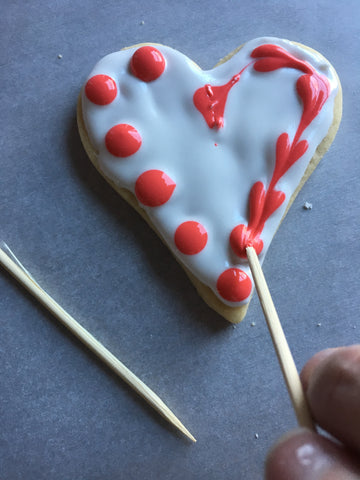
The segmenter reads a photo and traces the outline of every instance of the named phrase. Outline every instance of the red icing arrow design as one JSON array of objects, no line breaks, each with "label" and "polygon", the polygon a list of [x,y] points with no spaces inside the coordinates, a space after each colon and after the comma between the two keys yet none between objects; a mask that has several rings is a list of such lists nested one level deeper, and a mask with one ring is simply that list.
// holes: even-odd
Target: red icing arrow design
[{"label": "red icing arrow design", "polygon": [[258,254],[262,251],[263,243],[260,236],[267,220],[282,204],[285,200],[285,193],[274,189],[279,180],[289,169],[292,165],[304,155],[308,148],[308,140],[300,140],[301,135],[319,113],[329,95],[330,87],[327,79],[319,74],[306,62],[298,60],[279,46],[271,45],[264,45],[257,48],[252,52],[251,56],[258,59],[253,66],[257,72],[270,72],[282,68],[296,68],[305,74],[298,78],[296,85],[297,92],[303,103],[303,112],[296,133],[292,142],[286,132],[282,133],[278,138],[276,144],[274,171],[267,192],[262,182],[256,182],[251,189],[249,196],[249,225],[237,225],[230,234],[230,244],[234,252],[241,258],[246,258],[246,247],[251,244]]},{"label": "red icing arrow design", "polygon": [[285,192],[275,190],[276,184],[295,162],[303,156],[308,148],[308,140],[300,140],[302,134],[319,113],[329,95],[330,87],[327,79],[316,72],[314,68],[306,62],[298,59],[277,45],[267,44],[255,48],[250,56],[256,60],[247,65],[225,85],[217,86],[206,85],[195,92],[193,99],[195,107],[200,111],[209,127],[219,129],[224,126],[224,112],[229,91],[239,80],[245,69],[252,65],[255,71],[264,73],[274,71],[281,68],[292,68],[300,71],[304,74],[297,80],[296,89],[303,105],[303,112],[294,138],[291,143],[288,133],[284,132],[277,138],[275,156],[275,165],[272,177],[267,190],[262,182],[256,182],[252,187],[249,194],[249,221],[247,226],[243,224],[236,226],[230,234],[230,244],[235,254],[242,258],[246,258],[246,247],[251,244],[258,254],[262,251],[263,243],[260,237],[267,220],[282,204],[285,200]]}]

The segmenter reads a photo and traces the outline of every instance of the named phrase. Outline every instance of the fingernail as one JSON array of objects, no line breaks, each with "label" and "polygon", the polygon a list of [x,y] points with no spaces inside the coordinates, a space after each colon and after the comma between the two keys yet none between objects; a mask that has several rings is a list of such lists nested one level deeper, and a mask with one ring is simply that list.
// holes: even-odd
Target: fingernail
[{"label": "fingernail", "polygon": [[279,442],[270,453],[266,465],[266,480],[283,480],[287,479],[296,480],[323,480],[331,477],[328,476],[341,456],[337,446],[328,440],[310,431],[303,429],[293,432],[284,439]]},{"label": "fingernail", "polygon": [[309,436],[308,437],[304,436],[303,440],[298,444],[294,450],[294,468],[295,472],[298,471],[299,476],[304,480],[317,480],[323,477],[325,471],[328,471],[331,467],[333,463],[331,459],[323,450],[320,445]]}]

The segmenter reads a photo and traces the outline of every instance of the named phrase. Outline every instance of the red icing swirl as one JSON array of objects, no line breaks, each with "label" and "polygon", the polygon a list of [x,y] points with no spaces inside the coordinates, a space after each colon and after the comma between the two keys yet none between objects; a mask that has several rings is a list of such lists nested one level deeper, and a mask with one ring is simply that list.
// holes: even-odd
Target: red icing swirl
[{"label": "red icing swirl", "polygon": [[232,231],[230,235],[230,243],[231,247],[235,254],[241,258],[247,259],[246,248],[248,246],[252,246],[255,250],[258,255],[261,252],[263,247],[263,241],[261,240],[259,235],[253,238],[253,230],[242,224],[235,227]]}]

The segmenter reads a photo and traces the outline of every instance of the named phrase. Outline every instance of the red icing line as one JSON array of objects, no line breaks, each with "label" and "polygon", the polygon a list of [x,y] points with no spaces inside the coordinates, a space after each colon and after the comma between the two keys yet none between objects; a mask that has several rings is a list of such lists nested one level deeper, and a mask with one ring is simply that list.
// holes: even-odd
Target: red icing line
[{"label": "red icing line", "polygon": [[105,142],[107,150],[113,155],[117,157],[126,157],[131,155],[137,152],[141,145],[142,141],[141,137],[139,133],[133,126],[126,124],[118,124],[111,128],[107,133],[105,138]]},{"label": "red icing line", "polygon": [[148,170],[141,174],[138,178],[135,185],[135,194],[138,200],[144,205],[152,207],[156,207],[165,204],[171,197],[176,186],[176,184],[170,177],[160,170]]},{"label": "red icing line", "polygon": [[110,77],[106,75],[99,74],[92,77],[88,80],[85,86],[85,94],[88,99],[94,104],[103,106],[111,103],[116,97],[117,93],[117,89],[116,82]]},{"label": "red icing line", "polygon": [[303,110],[299,125],[291,143],[288,133],[284,132],[277,139],[275,155],[275,166],[271,180],[267,190],[262,182],[257,182],[252,186],[249,196],[249,221],[247,226],[242,224],[235,227],[230,234],[230,244],[235,254],[242,258],[246,258],[246,247],[250,245],[254,247],[258,254],[262,251],[263,243],[260,236],[267,220],[282,204],[285,200],[285,193],[274,189],[276,184],[292,165],[304,155],[308,148],[308,140],[300,140],[302,134],[319,113],[330,93],[330,87],[327,79],[315,71],[313,67],[306,62],[297,59],[280,47],[275,45],[263,45],[253,50],[251,57],[259,59],[254,62],[254,69],[259,72],[269,72],[281,68],[295,68],[304,73],[297,81],[296,86],[297,92],[303,103]]},{"label": "red icing line", "polygon": [[250,64],[242,69],[239,73],[233,76],[229,82],[221,86],[214,86],[207,84],[203,87],[200,88],[194,93],[193,100],[195,106],[203,116],[209,128],[216,128],[218,129],[224,126],[224,112],[229,91],[240,79],[240,77],[243,72]]},{"label": "red icing line", "polygon": [[143,46],[136,50],[131,59],[130,66],[131,71],[136,77],[145,82],[150,82],[155,80],[160,77],[163,72],[165,68],[165,60],[163,56],[159,50],[151,46]]},{"label": "red icing line", "polygon": [[176,230],[174,237],[174,239],[176,246],[181,253],[188,255],[193,255],[198,253],[204,249],[207,243],[208,235],[206,230],[203,225],[195,221],[186,221],[180,225]]},{"label": "red icing line", "polygon": [[231,268],[224,271],[219,277],[217,281],[217,289],[221,296],[226,300],[232,302],[240,302],[248,298],[251,292],[252,288],[252,282],[248,275],[243,271],[237,268]]}]

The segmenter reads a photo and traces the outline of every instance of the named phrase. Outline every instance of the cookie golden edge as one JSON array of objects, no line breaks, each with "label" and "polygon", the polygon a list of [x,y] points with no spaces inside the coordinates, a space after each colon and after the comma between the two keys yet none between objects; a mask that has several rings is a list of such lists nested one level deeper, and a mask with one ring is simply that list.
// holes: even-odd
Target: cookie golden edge
[{"label": "cookie golden edge", "polygon": [[[163,241],[160,233],[153,224],[145,211],[139,204],[135,196],[129,190],[120,187],[99,168],[98,153],[92,145],[88,134],[85,125],[82,108],[82,92],[80,92],[77,104],[77,121],[80,137],[84,148],[88,156],[92,163],[98,171],[105,179],[121,196],[125,200],[136,210]],[[333,67],[338,83],[338,92],[334,104],[334,108],[333,121],[326,136],[317,148],[297,188],[291,198],[279,225],[282,223],[296,197],[319,163],[321,159],[328,150],[336,135],[340,124],[342,113],[342,91],[340,81]],[[206,303],[211,308],[231,323],[238,325],[245,317],[252,298],[246,304],[235,307],[231,307],[223,303],[213,292],[210,288],[195,277],[190,270],[175,257],[178,262],[184,270],[195,287],[199,295]],[[218,62],[216,66],[224,63],[241,50],[244,44],[234,50]],[[318,55],[329,63],[320,53],[313,49],[297,42],[290,42]],[[149,45],[155,45],[164,46],[160,44],[146,42],[123,48],[123,50]]]}]

